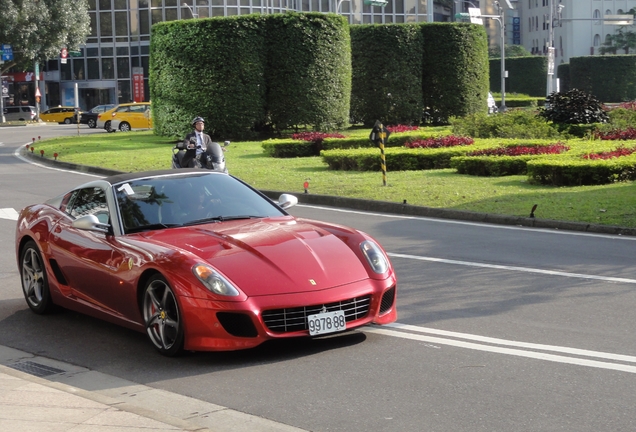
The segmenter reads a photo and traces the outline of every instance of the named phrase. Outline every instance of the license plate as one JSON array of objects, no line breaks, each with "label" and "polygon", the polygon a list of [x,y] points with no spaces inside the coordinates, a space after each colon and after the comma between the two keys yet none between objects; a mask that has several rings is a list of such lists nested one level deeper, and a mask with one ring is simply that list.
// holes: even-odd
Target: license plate
[{"label": "license plate", "polygon": [[332,312],[324,312],[308,316],[308,326],[310,335],[314,336],[315,335],[326,334],[346,330],[346,323],[344,311],[334,311]]}]

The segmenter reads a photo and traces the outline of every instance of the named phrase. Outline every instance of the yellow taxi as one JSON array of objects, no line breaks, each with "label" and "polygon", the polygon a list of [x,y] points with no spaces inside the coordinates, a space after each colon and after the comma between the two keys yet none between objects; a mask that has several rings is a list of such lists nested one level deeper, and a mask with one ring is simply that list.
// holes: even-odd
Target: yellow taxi
[{"label": "yellow taxi", "polygon": [[47,122],[52,122],[68,124],[74,123],[75,108],[70,106],[57,106],[40,113],[40,120]]},{"label": "yellow taxi", "polygon": [[98,115],[97,123],[97,127],[102,127],[109,132],[120,131],[129,131],[133,129],[148,129],[153,127],[151,112],[151,102],[140,102],[138,103],[129,103],[121,104],[114,108]]}]

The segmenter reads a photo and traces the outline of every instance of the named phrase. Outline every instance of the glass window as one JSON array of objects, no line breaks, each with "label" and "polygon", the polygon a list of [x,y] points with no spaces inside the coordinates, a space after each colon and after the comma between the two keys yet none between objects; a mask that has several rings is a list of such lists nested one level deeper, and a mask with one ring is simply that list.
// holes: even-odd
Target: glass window
[{"label": "glass window", "polygon": [[112,9],[111,0],[99,0],[99,9],[103,11],[106,10],[110,10]]},{"label": "glass window", "polygon": [[114,62],[113,58],[102,58],[102,79],[113,79],[115,78],[114,73]]},{"label": "glass window", "polygon": [[128,36],[128,12],[115,12],[115,30],[117,36]]},{"label": "glass window", "polygon": [[74,193],[74,195],[69,201],[66,211],[71,217],[76,218],[88,215],[95,215],[101,223],[108,223],[109,219],[109,213],[105,193],[103,189],[95,187],[91,188],[82,189]]},{"label": "glass window", "polygon": [[91,12],[89,13],[90,23],[90,32],[89,36],[97,37],[97,30],[98,26],[97,25],[97,18],[96,13]]},{"label": "glass window", "polygon": [[88,59],[87,60],[87,76],[89,80],[98,80],[100,79],[99,70],[99,59],[95,58],[90,58]]},{"label": "glass window", "polygon": [[96,10],[96,0],[88,0],[88,9],[89,11],[93,11]]},{"label": "glass window", "polygon": [[127,10],[128,8],[127,0],[114,0],[114,6],[116,10]]},{"label": "glass window", "polygon": [[130,78],[130,72],[129,57],[118,57],[117,60],[117,77],[120,78]]},{"label": "glass window", "polygon": [[126,103],[132,101],[131,94],[131,85],[130,80],[119,80],[118,83],[118,97],[119,103]]},{"label": "glass window", "polygon": [[87,57],[96,57],[100,54],[98,52],[98,48],[93,47],[91,48],[86,48],[86,53]]},{"label": "glass window", "polygon": [[398,14],[403,14],[404,12],[404,0],[394,0],[395,8],[395,13]]},{"label": "glass window", "polygon": [[72,80],[71,67],[71,62],[68,61],[68,58],[66,64],[61,64],[60,72],[61,80]]},{"label": "glass window", "polygon": [[148,0],[139,0],[139,6],[140,10],[142,8],[147,9],[149,6]]},{"label": "glass window", "polygon": [[48,60],[46,63],[46,71],[54,71],[59,70],[59,63],[57,59],[53,60]]},{"label": "glass window", "polygon": [[82,58],[74,58],[73,60],[72,58],[73,72],[73,79],[76,80],[84,80],[85,78],[85,72],[84,59]]},{"label": "glass window", "polygon": [[163,21],[162,13],[162,10],[160,9],[153,9],[152,11],[151,9],[152,23],[153,24]]},{"label": "glass window", "polygon": [[112,47],[104,47],[102,48],[101,49],[101,53],[102,57],[107,57],[115,55]]},{"label": "glass window", "polygon": [[176,0],[164,0],[164,3],[166,7],[174,7],[178,6],[178,1]]},{"label": "glass window", "polygon": [[102,37],[107,36],[113,36],[112,29],[113,31],[112,24],[112,16],[111,12],[100,12],[100,34]]},{"label": "glass window", "polygon": [[141,54],[144,55],[148,55],[149,53],[149,45],[141,45]]},{"label": "glass window", "polygon": [[140,34],[145,35],[146,35],[150,34],[150,27],[148,11],[140,11],[139,15],[140,33]]},{"label": "glass window", "polygon": [[178,19],[177,8],[166,8],[165,11],[166,21],[171,21],[176,20]]},{"label": "glass window", "polygon": [[151,7],[163,7],[162,0],[151,0]]},{"label": "glass window", "polygon": [[117,56],[127,56],[129,53],[129,47],[125,46],[121,46],[116,48],[116,52]]}]

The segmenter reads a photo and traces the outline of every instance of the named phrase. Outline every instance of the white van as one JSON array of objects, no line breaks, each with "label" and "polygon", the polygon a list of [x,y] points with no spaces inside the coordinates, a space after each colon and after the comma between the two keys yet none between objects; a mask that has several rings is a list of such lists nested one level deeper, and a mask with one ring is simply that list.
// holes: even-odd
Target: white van
[{"label": "white van", "polygon": [[4,113],[5,121],[33,121],[36,116],[36,108],[32,106],[8,106],[4,108]]}]

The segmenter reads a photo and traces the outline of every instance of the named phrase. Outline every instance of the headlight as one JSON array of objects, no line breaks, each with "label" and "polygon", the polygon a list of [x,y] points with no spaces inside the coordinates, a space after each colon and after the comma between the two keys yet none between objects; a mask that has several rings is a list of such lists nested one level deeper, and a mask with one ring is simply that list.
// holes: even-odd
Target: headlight
[{"label": "headlight", "polygon": [[387,258],[379,246],[375,243],[369,240],[364,240],[360,245],[361,249],[367,260],[374,272],[381,274],[386,272],[389,267],[389,263]]},{"label": "headlight", "polygon": [[227,296],[238,296],[239,292],[230,282],[209,266],[202,264],[198,264],[193,267],[193,273],[203,284],[207,289],[216,294]]}]

